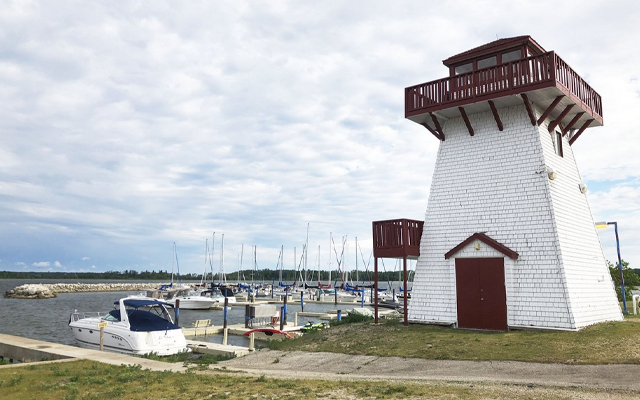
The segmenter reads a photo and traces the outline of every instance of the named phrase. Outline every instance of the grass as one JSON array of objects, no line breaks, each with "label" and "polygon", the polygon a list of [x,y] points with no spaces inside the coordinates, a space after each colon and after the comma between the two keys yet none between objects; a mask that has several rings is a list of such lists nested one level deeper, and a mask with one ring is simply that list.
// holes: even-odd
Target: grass
[{"label": "grass", "polygon": [[154,353],[144,355],[141,357],[153,360],[173,363],[182,362],[185,367],[196,367],[200,369],[207,369],[209,365],[216,364],[219,362],[231,359],[234,356],[221,356],[188,352],[182,352],[169,356],[159,356]]},{"label": "grass", "polygon": [[429,325],[412,325],[405,327],[398,321],[384,320],[378,325],[367,322],[333,325],[332,328],[299,338],[280,342],[269,341],[269,348],[279,350],[295,350],[381,356],[412,357],[425,359],[495,361],[506,360],[551,363],[584,364],[640,364],[640,326],[636,317],[629,321],[605,323],[595,325],[576,332],[530,330],[502,332],[490,332],[461,330]]},{"label": "grass", "polygon": [[453,399],[503,398],[534,399],[570,399],[579,396],[586,399],[598,399],[604,397],[615,399],[627,398],[634,393],[625,391],[567,388],[534,387],[525,385],[506,385],[494,383],[471,384],[456,382],[394,383],[382,382],[352,381],[288,380],[267,378],[263,375],[257,378],[218,373],[214,374],[158,372],[147,370],[137,366],[115,366],[89,361],[74,361],[57,364],[34,364],[0,369],[0,397],[13,400],[30,399],[68,400],[81,399],[139,400],[148,399],[232,399],[245,398],[268,399],[299,399],[302,394],[305,399],[422,399],[442,398]]}]

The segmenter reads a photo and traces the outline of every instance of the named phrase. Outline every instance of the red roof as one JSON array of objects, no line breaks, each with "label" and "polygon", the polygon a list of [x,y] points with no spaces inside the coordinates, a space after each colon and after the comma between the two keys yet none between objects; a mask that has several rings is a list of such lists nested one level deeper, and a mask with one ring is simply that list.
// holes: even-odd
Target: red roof
[{"label": "red roof", "polygon": [[542,53],[546,52],[542,47],[529,36],[525,35],[526,36],[520,36],[500,39],[466,51],[450,57],[442,62],[444,65],[449,66],[453,64],[480,56],[485,54],[518,46],[526,43],[530,43],[532,47],[537,48]]}]

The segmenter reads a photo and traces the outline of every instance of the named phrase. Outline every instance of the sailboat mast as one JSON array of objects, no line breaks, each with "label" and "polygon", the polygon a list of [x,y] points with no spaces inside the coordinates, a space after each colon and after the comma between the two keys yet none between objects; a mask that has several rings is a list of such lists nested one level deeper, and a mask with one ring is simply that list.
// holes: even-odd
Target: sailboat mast
[{"label": "sailboat mast", "polygon": [[356,282],[359,282],[358,269],[358,244],[357,237],[355,237],[355,252],[356,262],[355,266],[356,270]]},{"label": "sailboat mast", "polygon": [[204,262],[203,273],[201,277],[200,286],[201,284],[201,287],[205,280],[206,271],[207,263],[207,259],[209,251],[208,246],[208,238],[206,238],[205,241],[205,253]]},{"label": "sailboat mast", "polygon": [[226,277],[224,271],[224,250],[223,245],[224,247],[224,234],[222,234],[221,243],[220,267],[220,279],[219,279],[221,283],[226,283]]},{"label": "sailboat mast", "polygon": [[[240,262],[240,271],[242,271],[243,271],[243,249],[244,245],[242,243],[241,247]],[[244,281],[244,273],[242,272],[242,278]],[[238,280],[240,280],[240,278],[238,275]]]},{"label": "sailboat mast", "polygon": [[282,281],[282,277],[283,259],[284,256],[283,251],[283,245],[281,245],[281,250],[279,258],[279,283],[283,282]]}]

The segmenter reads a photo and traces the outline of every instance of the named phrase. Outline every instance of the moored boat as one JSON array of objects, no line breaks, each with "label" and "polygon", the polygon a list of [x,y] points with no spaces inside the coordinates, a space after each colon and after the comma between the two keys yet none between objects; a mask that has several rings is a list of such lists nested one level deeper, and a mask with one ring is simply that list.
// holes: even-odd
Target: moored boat
[{"label": "moored boat", "polygon": [[161,300],[137,296],[130,296],[114,302],[115,308],[106,314],[73,312],[70,317],[69,326],[80,347],[99,349],[100,345],[100,331],[99,324],[104,326],[103,346],[105,350],[120,353],[141,355],[151,353],[163,356],[188,351],[185,338],[180,327],[174,324],[167,308],[173,306]]}]

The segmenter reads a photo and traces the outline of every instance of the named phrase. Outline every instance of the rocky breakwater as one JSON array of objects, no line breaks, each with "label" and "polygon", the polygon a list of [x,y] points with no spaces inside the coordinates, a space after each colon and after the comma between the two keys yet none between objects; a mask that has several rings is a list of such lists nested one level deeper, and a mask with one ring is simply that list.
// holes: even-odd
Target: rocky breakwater
[{"label": "rocky breakwater", "polygon": [[123,291],[143,291],[154,287],[158,284],[144,283],[78,283],[74,284],[64,283],[57,283],[53,284],[25,284],[5,292],[4,297],[7,298],[32,299],[43,299],[56,297],[58,293],[98,292]]}]

